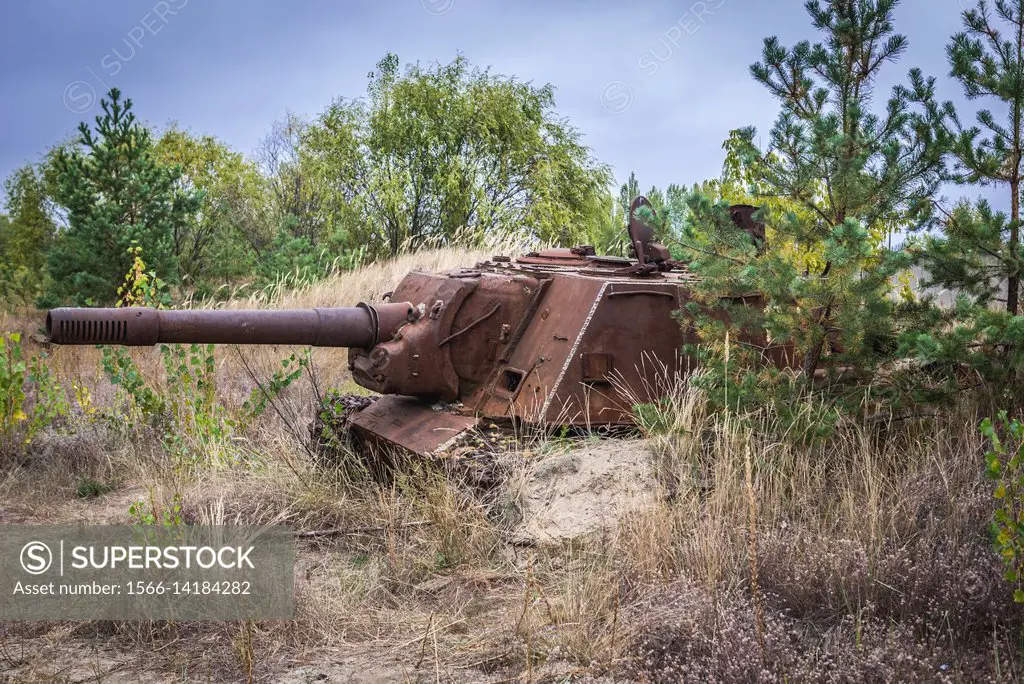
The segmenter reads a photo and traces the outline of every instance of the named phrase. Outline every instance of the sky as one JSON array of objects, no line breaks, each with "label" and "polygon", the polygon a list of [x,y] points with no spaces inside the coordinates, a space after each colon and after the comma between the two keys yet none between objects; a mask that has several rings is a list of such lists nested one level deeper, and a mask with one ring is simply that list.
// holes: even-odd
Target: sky
[{"label": "sky", "polygon": [[[133,99],[138,117],[159,129],[173,123],[194,133],[214,135],[238,151],[251,154],[276,121],[291,113],[312,118],[338,96],[357,97],[365,93],[367,74],[387,52],[395,52],[403,63],[448,62],[461,52],[474,64],[525,81],[556,86],[556,109],[580,130],[597,159],[609,164],[620,183],[634,170],[642,187],[688,184],[719,175],[724,154],[720,145],[732,128],[756,125],[763,143],[779,109],[774,99],[749,76],[749,65],[759,59],[764,36],[775,35],[786,45],[816,37],[800,0],[406,0],[312,0],[289,2],[266,0],[107,0],[100,2],[41,0],[4,0],[0,6],[0,114],[0,179],[73,134],[77,125],[99,113],[98,98],[114,86]],[[963,0],[904,0],[897,9],[896,26],[911,43],[903,59],[886,69],[884,86],[901,81],[913,65],[939,78],[938,96],[975,111],[948,74],[944,45],[959,26]]]}]

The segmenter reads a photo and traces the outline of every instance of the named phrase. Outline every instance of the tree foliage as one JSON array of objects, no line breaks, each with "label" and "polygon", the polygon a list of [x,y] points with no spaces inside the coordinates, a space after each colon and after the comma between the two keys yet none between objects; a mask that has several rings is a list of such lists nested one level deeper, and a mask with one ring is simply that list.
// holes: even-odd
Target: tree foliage
[{"label": "tree foliage", "polygon": [[330,243],[342,244],[348,239],[344,229],[345,219],[339,220],[346,207],[344,202],[339,203],[331,188],[331,180],[335,174],[344,173],[343,169],[330,170],[318,164],[308,152],[305,138],[311,124],[290,113],[284,120],[276,122],[258,150],[258,160],[265,178],[271,231],[261,234],[250,232],[250,242],[262,253],[271,242],[292,239],[299,240],[313,248]]},{"label": "tree foliage", "polygon": [[38,303],[111,303],[134,246],[142,248],[151,267],[183,294],[214,295],[226,284],[241,286],[320,278],[334,270],[424,244],[480,242],[484,236],[510,234],[539,242],[612,244],[625,225],[616,214],[607,168],[594,160],[579,133],[554,111],[554,87],[534,85],[473,67],[461,56],[447,64],[399,66],[398,57],[388,54],[371,73],[364,98],[340,98],[311,122],[290,114],[275,126],[251,160],[211,136],[194,135],[173,125],[158,135],[135,119],[132,102],[115,89],[101,102],[102,113],[91,126],[82,122],[76,138],[55,147],[38,168],[28,168],[8,181],[9,206],[0,226],[0,244],[6,257],[0,283],[9,292],[17,274],[38,274],[23,299],[45,290]]},{"label": "tree foliage", "polygon": [[113,302],[123,274],[131,262],[129,251],[133,246],[142,247],[153,268],[167,281],[176,282],[178,275],[173,236],[194,219],[201,200],[199,193],[180,188],[181,170],[162,166],[156,159],[150,130],[136,121],[130,99],[122,99],[118,89],[113,89],[101,103],[103,115],[95,118],[95,132],[83,122],[79,127],[79,137],[74,145],[59,149],[55,156],[56,200],[67,212],[69,226],[58,234],[47,258],[51,281],[46,297],[47,304],[65,301],[100,304]]},{"label": "tree foliage", "polygon": [[544,241],[574,243],[587,236],[587,220],[599,214],[608,181],[607,170],[592,159],[578,132],[554,113],[554,87],[546,85],[538,87],[471,67],[462,55],[446,65],[399,67],[398,57],[390,53],[371,71],[365,100],[338,99],[302,133],[303,148],[295,166],[313,170],[311,186],[327,195],[323,231],[353,243],[369,245],[374,253],[396,254],[404,245],[464,237],[471,240],[493,232],[529,232]]},{"label": "tree foliage", "polygon": [[29,303],[39,291],[44,281],[46,254],[54,237],[55,225],[49,214],[48,203],[43,170],[31,164],[19,169],[4,182],[7,215],[0,218],[0,299],[10,302]]},{"label": "tree foliage", "polygon": [[982,108],[977,115],[977,125],[966,126],[950,103],[945,108],[953,180],[963,184],[995,185],[1008,189],[1010,213],[995,211],[986,200],[962,201],[944,215],[941,232],[922,235],[915,246],[915,255],[927,274],[923,284],[926,288],[943,288],[956,293],[957,301],[953,310],[932,310],[927,324],[906,335],[905,345],[922,361],[946,366],[965,365],[981,380],[1001,407],[1019,405],[1019,384],[1024,372],[1024,317],[1019,315],[1020,272],[1024,257],[1019,238],[1022,155],[1024,151],[1024,5],[1022,1],[997,0],[993,6],[984,0],[962,13],[963,30],[952,37],[947,49],[952,77],[959,81],[968,99],[983,99],[1001,108],[1001,116]]},{"label": "tree foliage", "polygon": [[1022,173],[1024,169],[1024,0],[996,0],[994,6],[985,0],[979,0],[976,6],[962,12],[963,30],[954,36],[947,48],[952,77],[959,81],[967,98],[973,100],[984,99],[1002,108],[1001,116],[983,108],[976,115],[978,125],[966,127],[950,104],[948,110],[952,139],[951,151],[954,162],[954,178],[962,183],[1005,186],[1009,192],[1010,218],[991,211],[986,204],[979,205],[977,213],[967,210],[956,211],[947,217],[945,238],[930,243],[923,259],[933,275],[933,284],[969,289],[972,295],[980,295],[978,288],[982,282],[991,283],[978,303],[987,304],[997,288],[1005,289],[1005,310],[1014,315],[1019,313],[1020,274],[1024,256],[1020,243],[1020,198]]},{"label": "tree foliage", "polygon": [[[741,178],[744,164],[754,172],[753,192],[786,201],[757,202],[773,237],[767,250],[758,251],[746,235],[736,230],[724,210],[726,202],[695,195],[689,199],[690,218],[683,240],[691,268],[704,277],[699,289],[706,304],[727,314],[728,325],[718,316],[695,315],[693,322],[705,343],[711,367],[723,371],[725,333],[764,331],[767,336],[761,346],[734,348],[732,381],[756,382],[748,368],[763,365],[767,347],[789,347],[799,364],[799,383],[788,383],[805,391],[822,385],[815,380],[824,355],[830,359],[823,369],[828,383],[842,396],[842,381],[855,374],[866,385],[896,348],[895,304],[890,294],[893,276],[908,263],[906,256],[878,248],[879,238],[894,225],[917,227],[931,221],[932,201],[942,176],[944,146],[940,129],[941,110],[934,100],[934,81],[912,69],[907,83],[893,88],[881,113],[871,111],[882,66],[897,59],[906,48],[906,38],[894,31],[892,17],[897,0],[851,0],[822,3],[812,0],[805,4],[813,26],[824,35],[821,42],[802,41],[787,49],[773,36],[764,41],[762,59],[751,67],[752,75],[778,99],[781,109],[764,153],[753,146],[751,129],[733,136],[734,156],[743,163],[730,173]],[[753,293],[760,293],[764,307],[736,306]],[[777,384],[787,384],[777,371],[763,370]],[[745,396],[758,397],[751,386]],[[793,258],[802,252],[815,258]]]},{"label": "tree foliage", "polygon": [[267,247],[265,182],[256,165],[212,136],[196,136],[172,126],[161,135],[153,150],[155,161],[165,168],[180,169],[177,185],[181,192],[201,196],[199,211],[190,220],[172,223],[172,249],[178,272],[185,283],[201,290],[245,277],[252,273],[257,255]]}]

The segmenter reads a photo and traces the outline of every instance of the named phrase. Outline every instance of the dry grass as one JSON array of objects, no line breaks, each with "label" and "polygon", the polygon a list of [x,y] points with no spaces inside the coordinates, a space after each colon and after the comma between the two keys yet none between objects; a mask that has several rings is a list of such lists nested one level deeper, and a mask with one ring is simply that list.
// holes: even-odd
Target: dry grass
[{"label": "dry grass", "polygon": [[[847,424],[826,444],[806,448],[776,438],[768,417],[757,421],[752,431],[722,416],[701,416],[690,397],[681,396],[672,413],[683,424],[656,439],[677,492],[676,500],[659,513],[661,527],[671,526],[670,553],[661,552],[664,575],[679,579],[653,590],[644,601],[633,671],[656,681],[698,680],[741,681],[764,679],[871,681],[1017,679],[1021,612],[1013,603],[986,530],[991,513],[991,487],[981,476],[983,446],[976,429],[978,418],[967,406],[920,425],[901,424],[871,429]],[[756,547],[750,542],[755,531],[748,525],[751,495],[756,503]],[[744,472],[747,452],[754,457],[749,481]],[[686,424],[688,414],[700,422]]]},{"label": "dry grass", "polygon": [[[23,463],[0,470],[0,523],[57,521],[128,522],[128,503],[141,499],[160,507],[179,494],[187,523],[286,523],[299,531],[294,621],[254,623],[0,623],[0,671],[13,681],[384,681],[1016,681],[1021,675],[1021,617],[987,537],[992,491],[982,475],[982,446],[975,409],[966,404],[925,422],[873,426],[842,425],[830,441],[809,447],[786,437],[770,414],[750,422],[708,412],[698,393],[676,390],[646,440],[662,490],[657,505],[624,519],[615,531],[552,547],[523,547],[513,532],[525,484],[523,455],[505,456],[506,485],[485,501],[434,471],[412,470],[388,484],[335,476],[316,468],[302,444],[312,409],[312,388],[306,381],[284,393],[277,408],[241,435],[251,460],[194,474],[176,473],[146,429],[119,431],[80,414],[30,447]],[[484,255],[440,250],[381,264],[295,292],[230,305],[286,307],[345,305],[378,298],[410,269],[441,270],[474,263]],[[51,366],[66,385],[88,386],[98,406],[115,401],[92,349],[55,349]],[[225,404],[236,407],[252,388],[235,350],[218,350],[218,390]],[[332,351],[312,356],[321,386],[349,384],[343,357]],[[247,350],[245,360],[263,378],[288,349]],[[163,373],[155,351],[133,351],[143,371],[159,385]],[[81,500],[75,490],[83,477],[113,485],[113,492]],[[555,445],[531,433],[521,446],[535,458]],[[0,318],[6,329],[31,328],[29,318]]]},{"label": "dry grass", "polygon": [[504,252],[503,245],[494,245],[494,250],[470,250],[458,247],[450,247],[404,254],[392,260],[377,262],[363,267],[354,272],[337,273],[326,279],[295,289],[282,290],[273,287],[246,298],[234,298],[226,305],[230,308],[302,308],[344,306],[352,306],[361,301],[373,302],[380,301],[385,292],[391,291],[404,275],[411,271],[440,272],[462,267],[468,267],[497,253]]}]

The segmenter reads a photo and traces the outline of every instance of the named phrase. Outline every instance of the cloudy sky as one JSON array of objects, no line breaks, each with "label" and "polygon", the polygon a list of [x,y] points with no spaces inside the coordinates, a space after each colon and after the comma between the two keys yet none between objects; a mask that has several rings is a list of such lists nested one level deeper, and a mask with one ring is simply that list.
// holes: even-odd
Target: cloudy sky
[{"label": "cloudy sky", "polygon": [[[290,2],[263,0],[108,0],[104,1],[6,0],[0,6],[0,170],[0,178],[72,134],[77,123],[98,113],[96,97],[116,85],[134,100],[139,117],[159,128],[173,121],[195,133],[215,135],[239,151],[250,153],[275,121],[287,113],[314,116],[336,97],[364,94],[367,74],[386,52],[395,51],[403,62],[448,62],[460,51],[477,65],[557,88],[557,108],[582,131],[598,158],[610,164],[620,181],[635,169],[642,185],[694,182],[718,174],[722,160],[721,143],[730,129],[751,124],[766,133],[777,111],[776,103],[748,75],[748,66],[759,58],[763,37],[776,34],[786,45],[813,36],[801,0],[551,0],[313,0]],[[910,49],[901,62],[888,68],[887,81],[901,80],[912,65],[941,78],[939,96],[963,103],[958,86],[948,80],[944,45],[958,26],[962,0],[903,0],[897,12],[897,27],[910,38]]]}]

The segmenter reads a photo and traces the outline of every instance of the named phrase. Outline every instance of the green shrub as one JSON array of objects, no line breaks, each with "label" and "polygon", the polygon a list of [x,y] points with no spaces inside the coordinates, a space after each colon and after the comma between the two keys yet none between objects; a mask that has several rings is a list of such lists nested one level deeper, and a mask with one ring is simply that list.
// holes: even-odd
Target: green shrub
[{"label": "green shrub", "polygon": [[26,395],[24,389],[27,378],[27,368],[22,356],[20,335],[16,334],[0,336],[0,435],[6,440],[22,422],[26,421],[28,417],[24,410]]},{"label": "green shrub", "polygon": [[45,363],[45,354],[25,359],[20,335],[16,333],[0,335],[0,445],[5,451],[17,444],[29,444],[36,435],[62,417],[67,415],[69,410],[67,398],[63,388],[52,376],[49,368]]},{"label": "green shrub", "polygon": [[281,392],[297,380],[302,375],[303,369],[308,368],[311,362],[310,351],[307,349],[302,352],[292,354],[281,360],[281,370],[275,372],[267,383],[259,383],[252,391],[249,398],[242,405],[242,417],[247,423],[263,414],[267,408]]},{"label": "green shrub", "polygon": [[169,502],[163,503],[154,498],[152,492],[149,504],[142,500],[134,501],[129,507],[129,514],[138,525],[155,525],[160,522],[165,528],[170,528],[184,524],[181,512],[182,496],[176,493]]},{"label": "green shrub", "polygon": [[996,549],[1002,558],[1006,567],[1005,578],[1016,586],[1013,599],[1019,603],[1024,603],[1024,518],[1024,424],[1018,419],[1009,419],[1005,411],[1000,411],[995,422],[987,417],[981,424],[981,431],[989,440],[991,445],[986,454],[986,474],[997,482],[994,495],[998,503],[992,526]]},{"label": "green shrub", "polygon": [[[147,384],[140,370],[126,349],[118,347],[103,347],[101,362],[104,373],[112,384],[121,390],[122,396],[127,403],[127,415],[120,415],[115,411],[106,413],[112,424],[134,424],[140,422],[154,422],[165,414],[165,405],[163,397]],[[128,419],[127,423],[124,422],[124,417]]]},{"label": "green shrub", "polygon": [[83,499],[94,498],[101,496],[109,492],[113,489],[112,485],[83,476],[79,479],[76,490],[78,497]]},{"label": "green shrub", "polygon": [[167,421],[163,444],[177,465],[193,468],[209,465],[231,465],[238,461],[238,453],[232,446],[237,423],[216,396],[214,345],[161,345],[160,349],[167,378],[167,391],[161,398],[167,411]]},{"label": "green shrub", "polygon": [[290,217],[275,238],[271,249],[267,250],[266,256],[257,264],[255,285],[259,288],[273,287],[297,288],[319,281],[336,273],[353,270],[365,261],[367,251],[365,246],[356,249],[337,251],[315,246],[307,237],[294,237],[290,231],[293,227],[294,217]]},{"label": "green shrub", "polygon": [[29,411],[27,440],[30,441],[38,433],[69,414],[69,404],[65,388],[54,378],[46,361],[48,357],[45,353],[30,358],[28,365],[28,380],[32,398],[31,410]]}]

